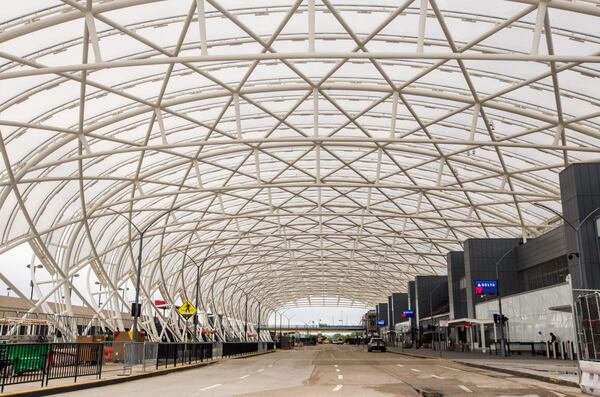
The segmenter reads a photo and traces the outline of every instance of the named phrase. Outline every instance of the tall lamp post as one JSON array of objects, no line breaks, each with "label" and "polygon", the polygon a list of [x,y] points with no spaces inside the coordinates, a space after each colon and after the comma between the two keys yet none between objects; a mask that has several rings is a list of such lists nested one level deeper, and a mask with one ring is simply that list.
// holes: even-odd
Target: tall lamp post
[{"label": "tall lamp post", "polygon": [[[132,330],[132,342],[136,342],[138,334],[138,319],[141,314],[139,302],[140,292],[140,286],[142,261],[143,245],[143,239],[144,235],[149,229],[153,225],[161,218],[173,211],[177,210],[180,207],[176,207],[162,213],[151,221],[145,229],[141,230],[139,229],[136,224],[123,214],[110,208],[108,210],[126,219],[138,233],[139,237],[139,245],[136,277],[135,294],[134,305],[132,308],[133,321]],[[134,344],[132,343],[132,354],[135,354]]]},{"label": "tall lamp post", "polygon": [[500,334],[501,356],[506,358],[506,344],[504,336],[504,318],[502,308],[501,290],[500,286],[499,273],[499,267],[503,260],[517,248],[518,246],[512,248],[507,251],[496,261],[495,265],[495,269],[497,288],[498,308],[499,312],[500,324]]},{"label": "tall lamp post", "polygon": [[[577,227],[576,227],[570,222],[560,213],[545,205],[540,203],[534,203],[535,206],[542,208],[553,213],[562,219],[575,233],[576,244],[578,252],[568,254],[570,260],[574,255],[577,259],[579,276],[581,287],[586,287],[587,283],[584,284],[582,264],[581,263],[581,254],[582,252],[580,232],[585,223],[600,211],[600,207],[596,208],[589,213],[584,219],[580,221]],[[578,326],[575,310],[575,294],[573,288],[573,283],[571,277],[572,313],[574,332],[574,342],[577,347],[577,356],[580,357]],[[577,366],[579,376],[580,374],[580,370]]]},{"label": "tall lamp post", "polygon": [[[431,333],[432,339],[432,350],[435,350],[435,346],[433,342],[433,337],[434,325],[435,325],[433,316],[432,297],[435,292],[443,285],[445,284],[441,283],[431,290],[429,296],[429,300],[430,316],[432,327],[431,325],[431,329],[432,335]],[[440,355],[441,357],[441,346],[439,349]]]},{"label": "tall lamp post", "polygon": [[[33,294],[34,286],[33,279],[30,279],[30,289],[31,287],[30,294],[30,300],[33,300]],[[36,265],[33,265],[33,275],[35,275],[37,269],[44,267],[40,264]],[[27,268],[31,268],[32,266],[31,264],[27,264],[26,266]]]}]

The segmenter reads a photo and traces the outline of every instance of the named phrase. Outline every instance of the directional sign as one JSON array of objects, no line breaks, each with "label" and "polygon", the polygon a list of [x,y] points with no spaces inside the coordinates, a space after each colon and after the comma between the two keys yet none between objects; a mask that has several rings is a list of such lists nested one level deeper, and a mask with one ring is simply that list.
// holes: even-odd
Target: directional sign
[{"label": "directional sign", "polygon": [[178,309],[178,313],[183,316],[183,317],[188,318],[196,314],[197,310],[190,301],[186,300]]}]

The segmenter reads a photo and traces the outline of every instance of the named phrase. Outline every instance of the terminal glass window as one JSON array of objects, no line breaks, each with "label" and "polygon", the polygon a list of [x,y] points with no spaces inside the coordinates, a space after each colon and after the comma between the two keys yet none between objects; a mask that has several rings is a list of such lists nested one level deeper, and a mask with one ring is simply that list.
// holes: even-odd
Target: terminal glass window
[{"label": "terminal glass window", "polygon": [[569,274],[568,263],[566,256],[561,256],[524,270],[520,272],[522,289],[523,291],[527,291],[547,287],[565,282],[565,278]]}]

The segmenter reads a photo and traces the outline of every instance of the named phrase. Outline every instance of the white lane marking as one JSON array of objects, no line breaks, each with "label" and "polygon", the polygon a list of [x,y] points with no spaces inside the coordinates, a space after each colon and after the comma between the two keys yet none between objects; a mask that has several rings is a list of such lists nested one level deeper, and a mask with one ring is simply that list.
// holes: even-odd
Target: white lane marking
[{"label": "white lane marking", "polygon": [[341,370],[336,368],[335,370],[336,372],[340,372]]},{"label": "white lane marking", "polygon": [[240,379],[244,379],[249,377],[251,375],[248,374],[240,377],[238,378]]},{"label": "white lane marking", "polygon": [[262,368],[256,371],[259,373],[264,371],[264,368]]},{"label": "white lane marking", "polygon": [[215,388],[222,386],[222,384],[216,384],[206,387],[200,389],[200,391],[205,391]]},{"label": "white lane marking", "polygon": [[399,367],[404,367],[404,365],[400,364],[395,364]]},{"label": "white lane marking", "polygon": [[419,373],[417,372],[421,372],[422,371],[417,369],[411,368],[411,371]]},{"label": "white lane marking", "polygon": [[458,387],[464,391],[468,393],[472,393],[472,391],[470,389],[463,385],[459,385]]},{"label": "white lane marking", "polygon": [[334,365],[335,368],[338,368],[338,365]]},{"label": "white lane marking", "polygon": [[334,392],[340,391],[342,389],[343,385],[339,384],[335,386],[332,390]]},{"label": "white lane marking", "polygon": [[462,371],[459,369],[450,367],[439,365],[437,366],[443,368],[450,370],[457,371]]},{"label": "white lane marking", "polygon": [[432,374],[431,377],[441,380],[445,380],[446,378],[436,375]]},{"label": "white lane marking", "polygon": [[343,379],[343,375],[337,375],[337,378],[341,380]]},{"label": "white lane marking", "polygon": [[554,391],[550,390],[548,390],[552,393],[560,397],[566,397],[566,394],[564,394]]}]

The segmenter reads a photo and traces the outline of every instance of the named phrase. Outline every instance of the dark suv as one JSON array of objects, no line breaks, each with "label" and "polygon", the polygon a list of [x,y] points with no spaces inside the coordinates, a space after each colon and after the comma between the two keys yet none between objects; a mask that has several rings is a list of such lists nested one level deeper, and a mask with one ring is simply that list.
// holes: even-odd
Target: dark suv
[{"label": "dark suv", "polygon": [[382,352],[386,352],[386,347],[384,341],[380,338],[371,338],[368,344],[368,351],[371,352],[374,350],[378,350]]}]

